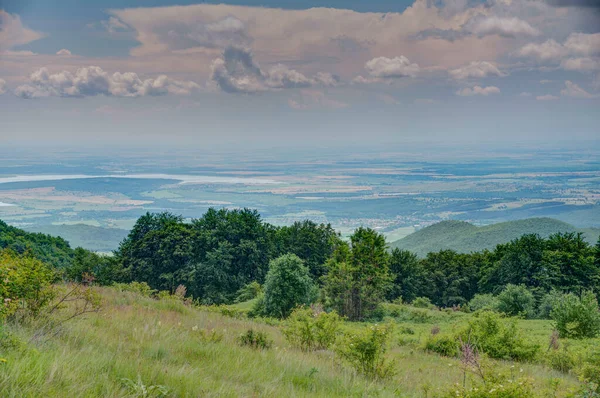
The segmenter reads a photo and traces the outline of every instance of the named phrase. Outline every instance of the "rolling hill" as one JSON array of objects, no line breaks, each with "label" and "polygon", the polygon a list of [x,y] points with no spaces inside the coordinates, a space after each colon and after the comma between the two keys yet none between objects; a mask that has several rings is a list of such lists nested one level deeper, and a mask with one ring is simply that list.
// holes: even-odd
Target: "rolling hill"
[{"label": "rolling hill", "polygon": [[479,227],[467,222],[451,220],[440,222],[424,228],[390,244],[390,248],[398,248],[411,251],[422,257],[431,252],[448,249],[465,253],[493,248],[499,244],[508,242],[525,234],[538,234],[543,237],[559,232],[583,232],[587,241],[593,244],[598,239],[599,229],[592,229],[580,230],[570,224],[550,218],[530,218],[525,220],[510,221]]}]

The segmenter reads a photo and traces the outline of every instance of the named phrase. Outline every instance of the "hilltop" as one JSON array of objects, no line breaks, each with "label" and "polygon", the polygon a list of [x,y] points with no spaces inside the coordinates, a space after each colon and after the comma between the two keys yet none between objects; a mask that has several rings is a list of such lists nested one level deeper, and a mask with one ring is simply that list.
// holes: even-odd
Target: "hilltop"
[{"label": "hilltop", "polygon": [[560,232],[583,232],[587,241],[593,244],[598,237],[598,229],[592,229],[580,230],[570,224],[550,218],[530,218],[522,220],[510,221],[479,227],[464,221],[449,220],[440,222],[424,228],[390,244],[390,248],[398,248],[411,251],[422,257],[429,252],[435,252],[440,250],[451,249],[461,253],[466,253],[488,249],[493,249],[496,245],[508,242],[525,234],[537,234],[544,238],[552,234]]}]

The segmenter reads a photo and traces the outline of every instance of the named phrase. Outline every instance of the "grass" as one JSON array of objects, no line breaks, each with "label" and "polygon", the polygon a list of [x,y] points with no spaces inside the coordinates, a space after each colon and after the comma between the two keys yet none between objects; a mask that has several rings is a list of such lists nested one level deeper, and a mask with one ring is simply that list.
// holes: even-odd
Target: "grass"
[{"label": "grass", "polygon": [[[419,397],[432,396],[462,380],[459,361],[424,352],[418,347],[434,325],[439,325],[443,333],[457,327],[469,317],[463,314],[447,314],[437,311],[423,310],[431,316],[427,322],[398,321],[389,356],[396,362],[396,375],[387,381],[373,381],[363,378],[338,362],[331,351],[304,353],[288,346],[278,327],[245,319],[226,317],[217,312],[188,307],[175,300],[156,300],[108,288],[99,288],[105,302],[102,312],[76,319],[64,325],[59,334],[32,340],[23,351],[8,350],[0,354],[7,361],[0,364],[0,389],[2,397],[96,397],[159,396],[161,389],[168,391],[167,396],[180,397],[223,397],[382,396],[410,396]],[[536,390],[549,396],[564,396],[579,386],[577,379],[533,364],[516,364],[523,374],[535,378]],[[255,350],[237,345],[237,337],[250,328],[265,332],[275,342],[271,350]],[[546,344],[551,329],[548,321],[522,321],[522,327]],[[28,342],[35,331],[35,325],[18,327],[7,325],[8,330]],[[213,330],[224,337],[219,341],[206,340],[204,331],[209,332]],[[414,335],[401,334],[401,328],[412,328]],[[555,395],[550,387],[558,378],[560,382]],[[345,329],[359,328],[364,325],[345,323]],[[499,362],[502,368],[508,369],[514,364]],[[408,343],[399,344],[401,339],[409,339]]]}]

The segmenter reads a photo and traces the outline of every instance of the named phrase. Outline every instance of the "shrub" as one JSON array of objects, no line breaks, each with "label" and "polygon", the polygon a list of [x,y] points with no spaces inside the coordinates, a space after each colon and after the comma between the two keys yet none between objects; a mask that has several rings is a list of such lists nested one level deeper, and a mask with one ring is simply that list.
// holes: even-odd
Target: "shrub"
[{"label": "shrub", "polygon": [[155,295],[157,291],[153,289],[145,282],[139,282],[135,281],[128,284],[124,283],[115,283],[111,286],[119,291],[124,292],[130,292],[138,294],[145,297],[151,297]]},{"label": "shrub", "polygon": [[523,285],[518,285],[508,284],[501,293],[497,296],[498,303],[497,310],[510,316],[514,316],[533,317],[535,310],[535,299],[532,293]]},{"label": "shrub", "polygon": [[286,254],[270,262],[269,269],[266,277],[264,289],[264,307],[265,315],[280,318],[286,318],[294,308],[300,305],[309,304],[314,299],[316,294],[315,287],[310,276],[309,270],[300,258],[293,254]]},{"label": "shrub", "polygon": [[5,250],[0,252],[0,322],[9,317],[18,314],[23,317],[36,316],[45,307],[49,304],[56,295],[56,291],[51,285],[56,279],[56,273],[44,263],[32,257],[25,255],[18,255],[11,251]]},{"label": "shrub", "polygon": [[459,352],[459,341],[455,337],[444,335],[430,335],[425,342],[424,346],[425,350],[436,353],[443,356],[452,357],[456,357]]},{"label": "shrub", "polygon": [[593,293],[588,291],[583,293],[580,298],[573,294],[564,295],[556,304],[551,312],[551,318],[554,320],[556,329],[559,331],[561,337],[574,338],[592,338],[600,334],[600,313],[596,297]]},{"label": "shrub", "polygon": [[469,323],[468,327],[459,333],[456,338],[462,341],[471,341],[477,349],[492,358],[499,359],[529,361],[534,359],[537,354],[540,346],[529,342],[520,334],[514,319],[502,319],[500,314],[489,311],[484,311],[477,314]]},{"label": "shrub", "polygon": [[467,307],[470,311],[489,310],[497,310],[499,303],[498,298],[491,294],[476,294],[469,302]]},{"label": "shrub", "polygon": [[259,331],[255,331],[253,328],[249,329],[238,337],[238,343],[242,346],[247,346],[254,349],[269,349],[272,345],[272,341],[265,332]]},{"label": "shrub", "polygon": [[299,348],[304,351],[308,351],[328,348],[335,342],[339,328],[342,320],[336,312],[327,313],[321,312],[317,314],[310,308],[296,308],[287,320],[283,330],[283,334],[291,345]]},{"label": "shrub", "polygon": [[421,308],[425,308],[430,309],[434,307],[429,298],[425,297],[418,297],[411,303],[413,307]]},{"label": "shrub", "polygon": [[214,329],[193,329],[193,330],[198,332],[201,341],[207,343],[207,342],[212,343],[217,343],[222,341],[224,336],[222,332]]},{"label": "shrub", "polygon": [[542,319],[551,319],[551,312],[562,296],[562,294],[555,290],[552,291],[544,295],[541,300],[538,309],[537,316]]},{"label": "shrub", "polygon": [[346,335],[342,343],[338,345],[336,351],[341,358],[349,364],[359,373],[374,379],[381,379],[391,377],[394,372],[394,366],[393,362],[388,362],[385,357],[389,340],[393,329],[391,324],[383,325],[379,325],[375,324],[366,328],[359,333]]},{"label": "shrub", "polygon": [[573,369],[576,364],[576,360],[575,356],[571,353],[564,347],[562,349],[552,350],[548,351],[545,356],[544,361],[546,365],[552,369],[565,373],[567,373]]},{"label": "shrub", "polygon": [[404,327],[400,327],[398,331],[401,335],[402,334],[414,335],[415,333],[413,329],[409,327],[403,326]]},{"label": "shrub", "polygon": [[248,301],[256,298],[263,290],[261,285],[258,282],[254,281],[244,286],[238,290],[236,299],[235,300],[236,303],[240,303]]}]

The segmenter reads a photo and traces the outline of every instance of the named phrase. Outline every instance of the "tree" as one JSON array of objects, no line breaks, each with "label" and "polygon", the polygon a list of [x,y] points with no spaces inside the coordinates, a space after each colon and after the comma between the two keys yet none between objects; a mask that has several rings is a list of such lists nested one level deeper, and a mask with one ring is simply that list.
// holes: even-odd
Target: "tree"
[{"label": "tree", "polygon": [[508,284],[502,292],[497,296],[498,304],[497,308],[501,312],[511,316],[523,316],[532,317],[535,312],[535,299],[532,293],[523,285],[516,285]]},{"label": "tree", "polygon": [[278,252],[282,254],[289,253],[295,254],[304,261],[314,279],[321,277],[327,270],[325,265],[326,261],[330,258],[340,241],[339,234],[332,228],[330,224],[317,224],[309,219],[301,222],[296,222],[290,226],[286,226],[280,227],[277,231],[277,238]]},{"label": "tree", "polygon": [[386,244],[384,236],[371,229],[362,227],[357,229],[350,238],[350,246],[341,245],[328,263],[329,272],[325,277],[324,288],[329,302],[341,315],[353,320],[361,320],[368,316],[384,298],[390,285],[392,278],[389,271],[389,255],[386,250]]},{"label": "tree", "polygon": [[314,283],[313,283],[308,269],[300,258],[293,254],[286,254],[270,262],[269,267],[264,286],[264,315],[280,318],[284,318],[288,316],[294,308],[300,305],[307,305],[315,298],[316,294]]},{"label": "tree", "polygon": [[387,297],[390,301],[399,298],[406,302],[412,302],[415,298],[419,296],[423,288],[424,271],[420,262],[415,254],[409,251],[395,248],[391,253],[389,265],[390,273],[392,277],[392,284]]}]

